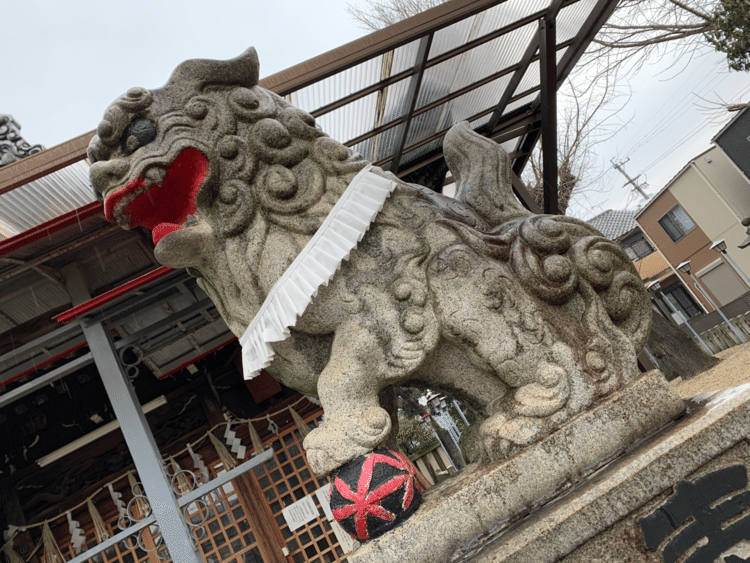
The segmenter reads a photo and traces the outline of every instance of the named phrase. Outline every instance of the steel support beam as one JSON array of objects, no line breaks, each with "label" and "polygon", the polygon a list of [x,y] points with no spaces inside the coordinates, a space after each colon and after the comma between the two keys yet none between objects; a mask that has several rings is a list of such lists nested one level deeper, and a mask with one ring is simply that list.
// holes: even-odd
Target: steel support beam
[{"label": "steel support beam", "polygon": [[[123,338],[115,343],[115,348],[119,350],[135,342],[164,327],[169,327],[187,317],[207,308],[213,309],[214,305],[210,298],[206,298],[202,300],[176,312],[163,319],[155,322],[142,329]],[[217,319],[212,319],[212,322]]]},{"label": "steel support beam", "polygon": [[260,80],[260,86],[273,91],[282,97],[384,53],[395,49],[425,35],[432,33],[502,3],[505,0],[451,0],[347,44]]},{"label": "steel support beam", "polygon": [[134,534],[147,527],[155,523],[155,519],[153,514],[141,520],[136,522],[125,530],[120,532],[99,544],[70,560],[68,563],[87,563],[96,555],[112,547],[125,540]]},{"label": "steel support beam", "polygon": [[519,176],[519,175],[512,171],[511,176],[512,185],[515,193],[524,206],[532,212],[537,214],[542,213],[542,209],[536,201],[531,195],[526,186]]},{"label": "steel support beam", "polygon": [[[170,481],[163,470],[162,457],[139,402],[132,384],[123,371],[107,329],[99,322],[83,328],[91,352],[134,462],[160,530],[172,560],[182,563],[203,563],[194,547],[194,541],[184,522],[181,510],[171,488]],[[75,263],[63,269],[68,291],[74,305],[90,300],[90,295],[81,272]]]},{"label": "steel support beam", "polygon": [[543,168],[542,172],[543,186],[543,212],[547,214],[559,214],[558,200],[557,139],[557,98],[556,31],[556,21],[554,15],[548,15],[541,19],[539,33],[542,134],[542,152]]},{"label": "steel support beam", "polygon": [[[35,256],[25,261],[12,258],[0,258],[0,260],[7,261],[15,264],[18,266],[0,275],[0,283],[12,278],[23,272],[34,269],[51,260],[91,242],[101,237],[120,229],[119,225],[105,225],[95,231],[53,249],[39,256]],[[61,283],[59,279],[52,280]]]},{"label": "steel support beam", "polygon": [[566,79],[584,53],[595,36],[614,11],[618,3],[617,0],[599,0],[595,6],[589,12],[587,19],[581,27],[579,32],[573,40],[573,47],[568,50],[561,60],[559,66],[559,71],[557,79],[558,87]]},{"label": "steel support beam", "polygon": [[27,395],[68,375],[84,367],[92,362],[93,358],[90,352],[78,358],[73,360],[66,364],[15,389],[0,396],[0,408],[7,406]]},{"label": "steel support beam", "polygon": [[504,91],[489,121],[485,127],[488,132],[492,132],[496,127],[512,96],[518,87],[524,75],[527,71],[539,47],[539,36],[535,34],[532,38],[519,64]]},{"label": "steel support beam", "polygon": [[52,331],[37,338],[32,341],[17,347],[10,351],[0,356],[0,370],[7,361],[16,360],[17,365],[19,355],[22,356],[28,352],[31,352],[30,357],[39,348],[50,342],[62,337],[71,338],[74,333],[80,332],[80,327],[75,324],[68,324],[55,329]]},{"label": "steel support beam", "polygon": [[[434,160],[433,153],[439,157],[443,156],[443,151],[442,146],[430,153],[418,159],[408,163],[408,169],[399,171],[399,177],[409,173]],[[405,148],[406,153],[436,139],[444,136],[454,125],[451,125],[418,142],[412,144]],[[536,109],[536,117],[533,111],[529,114],[524,111],[524,108],[518,108],[524,116],[528,116],[532,118],[532,122],[540,121],[539,111]],[[488,114],[490,111],[484,111],[466,118],[465,121],[472,122]],[[392,156],[388,156],[375,162],[374,165],[381,166],[391,161]],[[521,98],[528,94],[539,89],[537,87],[510,99],[511,102]],[[499,131],[507,131],[509,128],[502,127]],[[415,114],[421,113],[421,108],[419,112],[415,112]],[[521,136],[520,132],[517,136]]]},{"label": "steel support beam", "polygon": [[268,448],[262,452],[253,456],[252,458],[231,470],[225,472],[212,479],[205,484],[193,490],[178,499],[178,504],[182,507],[186,506],[204,496],[217,488],[273,458],[274,452],[273,448]]},{"label": "steel support beam", "polygon": [[[546,14],[546,9],[533,13],[508,25],[495,30],[443,53],[427,61],[425,68],[430,68],[513,31],[538,20]],[[309,112],[314,117],[319,117],[398,82],[410,76],[412,69],[407,69],[360,90]],[[581,0],[566,0],[565,5],[573,5]]]},{"label": "steel support beam", "polygon": [[167,277],[165,281],[150,287],[148,291],[138,295],[132,295],[125,301],[116,303],[99,313],[94,314],[86,320],[86,324],[103,321],[109,326],[113,326],[123,319],[146,308],[155,306],[171,298],[181,295],[181,291],[175,286],[188,281],[190,277],[185,270],[175,270],[173,274]]},{"label": "steel support beam", "polygon": [[84,336],[80,334],[72,334],[70,339],[58,343],[48,348],[42,347],[38,349],[39,353],[6,369],[0,373],[0,383],[5,383],[36,370],[43,365],[67,355],[84,346],[85,342]]},{"label": "steel support beam", "polygon": [[406,97],[409,101],[409,105],[406,113],[406,120],[401,130],[399,138],[396,144],[396,150],[391,161],[390,167],[390,171],[396,174],[398,170],[408,134],[413,114],[415,109],[426,64],[433,38],[433,33],[421,38],[411,79]]}]

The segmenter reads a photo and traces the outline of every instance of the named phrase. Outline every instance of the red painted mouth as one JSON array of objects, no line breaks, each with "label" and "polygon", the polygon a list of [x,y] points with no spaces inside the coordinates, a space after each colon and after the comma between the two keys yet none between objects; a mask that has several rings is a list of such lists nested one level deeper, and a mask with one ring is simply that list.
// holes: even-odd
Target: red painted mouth
[{"label": "red painted mouth", "polygon": [[166,169],[166,175],[161,183],[148,183],[144,177],[139,177],[110,195],[105,200],[105,217],[112,222],[126,223],[130,228],[142,226],[151,230],[154,244],[158,244],[159,240],[168,234],[184,227],[189,216],[196,212],[196,195],[208,172],[208,159],[197,149],[190,148],[182,151]]}]

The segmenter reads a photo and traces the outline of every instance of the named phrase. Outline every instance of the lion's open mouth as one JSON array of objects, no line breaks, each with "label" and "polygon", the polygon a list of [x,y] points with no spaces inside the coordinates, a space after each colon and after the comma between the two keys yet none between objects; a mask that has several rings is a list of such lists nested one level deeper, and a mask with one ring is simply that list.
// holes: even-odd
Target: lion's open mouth
[{"label": "lion's open mouth", "polygon": [[196,211],[196,195],[208,172],[208,159],[197,149],[190,148],[182,151],[167,168],[153,167],[147,169],[143,175],[107,196],[105,202],[105,216],[109,221],[132,227],[142,226],[151,230],[154,244],[170,233],[187,226],[188,220]]}]

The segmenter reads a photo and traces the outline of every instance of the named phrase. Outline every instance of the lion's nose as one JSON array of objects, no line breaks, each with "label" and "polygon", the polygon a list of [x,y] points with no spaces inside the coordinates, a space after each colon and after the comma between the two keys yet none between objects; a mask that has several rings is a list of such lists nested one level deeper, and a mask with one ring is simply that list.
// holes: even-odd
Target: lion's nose
[{"label": "lion's nose", "polygon": [[94,188],[98,193],[103,194],[113,187],[119,184],[130,169],[128,162],[121,159],[93,163],[90,169],[90,176],[91,182]]}]

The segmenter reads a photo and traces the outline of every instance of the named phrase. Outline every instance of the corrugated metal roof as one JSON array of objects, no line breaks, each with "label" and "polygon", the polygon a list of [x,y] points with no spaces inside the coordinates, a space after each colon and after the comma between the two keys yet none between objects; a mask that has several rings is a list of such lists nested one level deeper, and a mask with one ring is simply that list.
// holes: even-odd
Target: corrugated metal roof
[{"label": "corrugated metal roof", "polygon": [[62,286],[42,277],[35,282],[23,286],[12,298],[0,303],[0,310],[4,316],[11,320],[17,325],[37,317],[56,308],[70,303],[70,298]]},{"label": "corrugated metal roof", "polygon": [[95,196],[88,177],[89,164],[84,161],[80,161],[17,188],[0,196],[0,237],[8,238],[94,201]]}]

